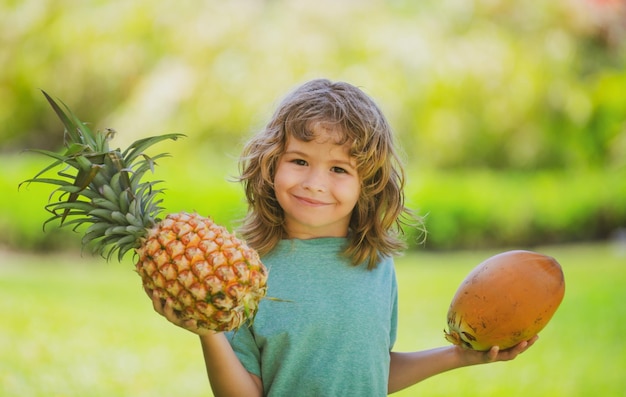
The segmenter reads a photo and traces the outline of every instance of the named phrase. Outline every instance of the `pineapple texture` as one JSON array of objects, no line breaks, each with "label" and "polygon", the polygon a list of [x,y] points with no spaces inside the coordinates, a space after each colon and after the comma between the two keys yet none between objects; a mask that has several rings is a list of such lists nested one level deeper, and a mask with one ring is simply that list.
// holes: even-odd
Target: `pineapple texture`
[{"label": "pineapple texture", "polygon": [[145,240],[137,251],[139,258],[136,268],[148,292],[156,291],[159,297],[164,300],[171,300],[175,312],[182,320],[195,320],[198,327],[218,331],[227,331],[239,328],[249,318],[253,318],[260,300],[264,297],[266,290],[267,270],[261,262],[257,253],[223,227],[216,224],[209,218],[183,212],[169,215],[162,221],[149,230]]},{"label": "pineapple texture", "polygon": [[[144,288],[151,296],[155,290],[161,299],[171,302],[179,319],[195,321],[199,328],[220,331],[233,330],[252,320],[260,302],[266,292],[267,271],[254,250],[208,218],[186,213],[171,214],[161,219],[163,190],[155,187],[159,181],[146,180],[144,176],[149,171],[153,171],[157,160],[168,156],[165,152],[149,156],[145,151],[158,142],[178,139],[181,134],[168,134],[140,139],[124,149],[114,149],[109,146],[115,130],[93,131],[64,104],[43,93],[65,127],[65,152],[59,153],[42,150],[31,150],[52,158],[53,162],[23,184],[36,182],[53,185],[55,189],[46,208],[52,216],[45,222],[60,221],[61,226],[70,226],[77,231],[84,227],[82,244],[108,259],[116,255],[121,262],[127,252],[136,252],[136,269],[144,282]],[[58,167],[62,169],[50,177],[48,171]]]}]

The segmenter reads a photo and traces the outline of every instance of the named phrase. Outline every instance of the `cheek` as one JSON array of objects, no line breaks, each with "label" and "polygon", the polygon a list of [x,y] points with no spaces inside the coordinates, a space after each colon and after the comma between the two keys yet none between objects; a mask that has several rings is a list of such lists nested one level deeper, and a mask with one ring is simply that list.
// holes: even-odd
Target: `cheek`
[{"label": "cheek", "polygon": [[274,186],[275,194],[277,197],[281,195],[288,188],[289,184],[289,175],[284,169],[279,166],[276,171],[274,178]]},{"label": "cheek", "polygon": [[346,205],[350,205],[355,206],[360,196],[360,185],[357,183],[344,183],[338,185],[336,191]]}]

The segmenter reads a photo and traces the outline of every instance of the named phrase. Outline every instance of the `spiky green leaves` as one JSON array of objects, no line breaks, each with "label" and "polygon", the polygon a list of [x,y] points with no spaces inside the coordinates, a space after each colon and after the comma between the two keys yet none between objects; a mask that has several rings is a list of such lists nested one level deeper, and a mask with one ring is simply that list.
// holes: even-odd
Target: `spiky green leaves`
[{"label": "spiky green leaves", "polygon": [[[144,181],[146,171],[154,171],[155,161],[169,154],[163,153],[150,157],[143,152],[158,142],[169,139],[175,140],[184,135],[170,134],[146,138],[136,141],[123,151],[109,149],[109,143],[115,132],[110,129],[94,132],[84,123],[79,120],[64,103],[59,104],[43,91],[46,98],[65,127],[65,150],[62,154],[44,150],[31,150],[53,158],[53,162],[33,177],[19,184],[38,182],[58,186],[51,195],[46,208],[52,215],[44,224],[57,220],[64,226],[72,225],[75,230],[84,224],[89,224],[82,239],[83,245],[90,245],[93,251],[110,258],[116,251],[120,260],[128,251],[138,247],[147,229],[155,224],[162,209],[159,196],[162,190],[154,187],[161,181]],[[53,177],[44,177],[47,172],[60,166],[64,167]]]}]

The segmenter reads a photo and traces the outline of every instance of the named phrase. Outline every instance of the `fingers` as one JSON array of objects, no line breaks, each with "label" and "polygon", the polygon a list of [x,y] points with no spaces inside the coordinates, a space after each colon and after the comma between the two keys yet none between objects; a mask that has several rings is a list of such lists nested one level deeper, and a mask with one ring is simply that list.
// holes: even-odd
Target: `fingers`
[{"label": "fingers", "polygon": [[182,325],[179,317],[174,308],[172,298],[168,297],[164,300],[157,297],[156,299],[160,301],[162,305],[162,310],[161,314],[165,317],[171,322],[177,325]]},{"label": "fingers", "polygon": [[510,349],[513,354],[517,355],[522,353],[525,351],[535,343],[538,339],[538,335],[536,335],[530,339],[529,340],[520,342],[519,344]]},{"label": "fingers", "polygon": [[154,310],[162,314],[163,308],[163,303],[161,299],[160,299],[156,290],[152,290],[144,286],[144,290],[148,296],[151,300],[153,304]]},{"label": "fingers", "polygon": [[458,353],[462,356],[462,360],[467,364],[464,365],[470,365],[488,363],[500,361],[507,361],[515,359],[518,355],[524,352],[534,344],[538,340],[538,336],[534,336],[527,341],[523,341],[512,347],[504,350],[500,350],[499,346],[494,346],[486,351],[477,351],[469,349],[466,349],[460,346],[455,346]]},{"label": "fingers", "polygon": [[152,299],[153,294],[153,290],[149,288],[145,285],[143,285],[143,288],[146,293],[150,299],[151,297]]},{"label": "fingers", "polygon": [[526,349],[533,345],[539,338],[539,335],[535,335],[534,337],[527,341],[528,343]]},{"label": "fingers", "polygon": [[527,341],[523,341],[509,349],[499,352],[499,357],[498,355],[497,360],[502,361],[507,361],[515,359],[518,355],[523,353],[530,347],[538,340],[538,335],[536,335]]},{"label": "fingers", "polygon": [[487,361],[490,362],[496,361],[498,357],[499,351],[500,353],[499,346],[494,346],[488,351],[487,356]]},{"label": "fingers", "polygon": [[153,307],[155,311],[164,317],[170,322],[177,326],[185,329],[199,335],[211,335],[217,333],[208,329],[199,327],[197,320],[191,319],[184,319],[179,316],[174,308],[174,306],[171,296],[164,299],[160,297],[159,293],[155,290],[151,290],[145,287],[143,288],[152,301]]},{"label": "fingers", "polygon": [[171,298],[162,299],[156,290],[151,290],[145,287],[144,289],[150,298],[151,298],[154,310],[158,313],[162,315],[172,322],[177,323],[178,317],[175,312],[173,306]]},{"label": "fingers", "polygon": [[159,297],[158,296],[157,292],[148,288],[144,286],[144,290],[148,296],[151,300],[152,301],[154,310],[160,314],[163,314],[163,303]]},{"label": "fingers", "polygon": [[511,349],[509,360],[514,358],[518,355],[522,353],[526,350],[528,346],[528,342],[527,341],[523,341]]}]

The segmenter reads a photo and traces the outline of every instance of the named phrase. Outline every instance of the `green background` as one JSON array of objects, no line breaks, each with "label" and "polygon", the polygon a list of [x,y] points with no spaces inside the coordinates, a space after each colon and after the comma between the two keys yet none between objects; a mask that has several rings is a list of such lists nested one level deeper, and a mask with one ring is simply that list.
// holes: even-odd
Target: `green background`
[{"label": "green background", "polygon": [[563,264],[568,288],[562,305],[534,348],[514,362],[457,370],[426,381],[398,395],[525,396],[624,396],[624,265],[626,261],[626,5],[622,1],[563,0],[527,2],[507,0],[383,1],[208,0],[142,1],[0,0],[0,229],[0,312],[0,394],[27,396],[170,396],[184,389],[188,396],[210,394],[196,338],[171,326],[152,312],[129,263],[116,264],[79,254],[80,235],[51,225],[42,230],[50,188],[33,184],[18,190],[17,185],[47,165],[47,159],[23,151],[29,148],[61,150],[64,130],[39,90],[60,98],[95,129],[114,128],[117,132],[114,144],[121,147],[146,136],[175,132],[187,135],[186,139],[153,147],[154,153],[167,150],[173,156],[159,162],[154,178],[165,180],[167,211],[198,211],[233,229],[245,211],[241,186],[229,181],[237,172],[237,158],[244,140],[264,125],[285,92],[308,79],[322,77],[354,83],[373,97],[387,114],[407,161],[407,203],[425,217],[428,236],[423,243],[417,230],[406,230],[411,249],[398,262],[401,296],[399,350],[416,350],[442,345],[446,307],[460,281],[471,268],[494,253],[524,247],[554,255]]},{"label": "green background", "polygon": [[[11,231],[0,237],[2,245],[49,250],[65,239],[35,233],[48,192],[15,190],[17,183],[35,174],[35,156],[21,152],[26,148],[61,149],[63,128],[39,91],[43,89],[68,104],[80,118],[96,129],[113,128],[118,132],[114,144],[122,147],[137,139],[165,133],[184,133],[188,139],[154,149],[171,151],[173,159],[162,162],[155,177],[168,181],[167,210],[195,209],[234,227],[243,210],[239,187],[225,181],[237,171],[236,161],[243,142],[269,119],[278,101],[291,89],[308,79],[320,77],[350,81],[375,98],[389,119],[407,160],[409,204],[425,217],[429,235],[423,249],[449,249],[518,246],[609,239],[626,226],[626,6],[620,1],[569,0],[526,2],[508,0],[444,1],[264,1],[258,0],[218,1],[46,1],[30,2],[4,1],[0,6],[0,23],[2,71],[0,75],[0,152],[3,213],[0,226]],[[407,231],[413,247],[420,240],[415,231]]]}]

